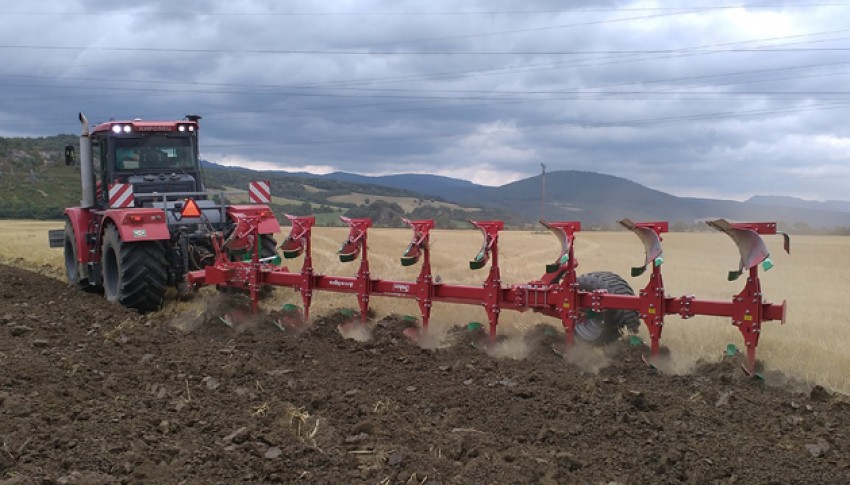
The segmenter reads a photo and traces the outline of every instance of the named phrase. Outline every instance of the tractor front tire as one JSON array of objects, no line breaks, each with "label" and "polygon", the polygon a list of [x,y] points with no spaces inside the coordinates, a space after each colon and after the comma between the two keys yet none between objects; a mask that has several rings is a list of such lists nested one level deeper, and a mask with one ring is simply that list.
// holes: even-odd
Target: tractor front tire
[{"label": "tractor front tire", "polygon": [[78,259],[78,247],[72,224],[70,220],[66,220],[64,235],[64,254],[65,268],[67,280],[70,285],[88,292],[95,293],[99,292],[101,288],[95,285],[91,285],[87,276],[84,276],[83,266]]},{"label": "tractor front tire", "polygon": [[[622,336],[624,327],[630,331],[638,331],[640,324],[638,313],[631,310],[619,310],[611,309],[600,312],[595,312],[587,308],[581,308],[582,317],[575,327],[575,334],[578,339],[591,344],[602,346],[617,340]],[[609,294],[626,295],[634,295],[633,289],[617,274],[610,272],[594,272],[580,275],[577,280],[580,290],[591,292],[597,290],[606,290]]]},{"label": "tractor front tire", "polygon": [[132,308],[144,313],[159,310],[162,305],[168,281],[166,255],[163,243],[156,241],[147,241],[128,243],[122,241],[117,228],[113,225],[109,225],[104,232],[102,247],[102,264],[104,295],[108,301]]}]

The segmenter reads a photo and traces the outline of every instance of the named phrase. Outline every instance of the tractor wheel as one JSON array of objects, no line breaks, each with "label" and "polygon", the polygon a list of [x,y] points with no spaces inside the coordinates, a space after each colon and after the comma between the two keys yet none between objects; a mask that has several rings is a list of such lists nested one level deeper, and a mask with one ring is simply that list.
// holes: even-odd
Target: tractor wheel
[{"label": "tractor wheel", "polygon": [[83,275],[83,270],[82,265],[78,260],[77,242],[75,236],[70,220],[66,220],[64,235],[64,255],[66,275],[69,284],[85,291],[94,293],[99,292],[101,288],[90,284],[89,279]]},{"label": "tractor wheel", "polygon": [[[629,310],[606,310],[602,312],[595,312],[587,308],[582,308],[583,316],[575,327],[575,334],[579,339],[594,345],[605,345],[620,338],[624,327],[631,331],[635,331],[639,328],[640,322],[637,312]],[[634,292],[627,282],[615,273],[607,272],[593,272],[579,276],[577,280],[580,289],[585,291],[604,290],[611,294],[626,295],[634,295]]]},{"label": "tractor wheel", "polygon": [[118,230],[113,224],[105,229],[102,246],[102,264],[104,295],[109,302],[119,303],[124,306],[135,309],[143,313],[157,310],[162,307],[168,278],[166,264],[165,248],[161,242],[151,241],[128,243],[121,241]]}]

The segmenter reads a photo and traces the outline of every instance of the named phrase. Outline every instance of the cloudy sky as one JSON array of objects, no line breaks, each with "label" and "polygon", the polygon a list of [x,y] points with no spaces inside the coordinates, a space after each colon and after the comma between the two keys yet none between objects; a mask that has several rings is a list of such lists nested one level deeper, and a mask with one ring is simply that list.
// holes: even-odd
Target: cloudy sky
[{"label": "cloudy sky", "polygon": [[672,194],[743,200],[754,194],[792,195],[810,199],[850,199],[850,26],[850,2],[729,2],[542,0],[442,1],[369,0],[347,1],[198,0],[122,2],[99,0],[5,0],[0,8],[0,136],[35,136],[80,132],[75,115],[82,110],[93,122],[113,118],[177,119],[190,112],[202,115],[202,157],[217,163],[322,173],[337,170],[366,174],[435,173],[494,186],[539,174],[541,162],[550,170],[577,169],[621,176]]}]

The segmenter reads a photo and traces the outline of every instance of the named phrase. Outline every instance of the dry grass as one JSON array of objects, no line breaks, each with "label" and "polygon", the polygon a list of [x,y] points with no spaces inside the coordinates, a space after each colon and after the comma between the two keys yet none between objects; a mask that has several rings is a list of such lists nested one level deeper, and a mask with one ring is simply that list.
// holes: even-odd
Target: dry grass
[{"label": "dry grass", "polygon": [[[759,347],[759,357],[769,368],[797,378],[817,381],[839,391],[850,392],[850,332],[847,328],[845,292],[850,286],[850,237],[800,236],[792,238],[792,256],[782,252],[780,237],[767,237],[776,267],[762,276],[763,291],[771,302],[788,301],[788,322],[783,327],[777,322],[766,322]],[[743,282],[726,282],[726,271],[737,268],[738,252],[728,237],[718,233],[674,233],[665,236],[664,284],[671,295],[693,294],[702,299],[728,300],[743,287]],[[662,342],[673,351],[673,369],[683,373],[699,359],[717,359],[727,343],[743,344],[741,336],[726,318],[696,317],[686,321],[669,315]],[[48,249],[47,230],[62,228],[61,222],[0,221],[0,261],[9,262],[58,277],[63,277],[63,258],[61,249]],[[500,240],[502,274],[504,282],[517,283],[539,278],[546,264],[557,256],[558,244],[553,236],[528,232],[506,231]],[[643,261],[642,247],[634,236],[627,232],[609,233],[586,232],[578,234],[576,250],[581,272],[608,270],[627,275],[631,266]],[[467,262],[479,248],[480,236],[477,232],[434,230],[432,237],[432,266],[444,282],[478,284],[487,274],[483,271],[469,271]],[[399,280],[414,280],[419,270],[418,266],[403,268],[398,259],[409,241],[409,231],[378,228],[369,232],[371,272],[375,277]],[[317,272],[327,274],[354,275],[358,263],[340,264],[335,252],[347,233],[345,228],[315,228],[314,233],[314,265]],[[483,310],[475,305],[436,304],[432,316],[433,326],[446,326],[487,320]],[[555,320],[532,313],[504,312],[501,320],[500,333],[517,334],[540,322],[559,323]],[[318,315],[344,307],[357,308],[354,295],[320,294],[315,295],[312,315]],[[379,315],[392,313],[418,315],[418,308],[413,300],[373,297],[373,307]],[[300,304],[300,296],[291,290],[279,289],[269,305],[278,308],[284,303]],[[646,280],[642,278],[626,278],[635,289],[642,287]],[[298,270],[301,260],[287,261],[291,269]]]}]

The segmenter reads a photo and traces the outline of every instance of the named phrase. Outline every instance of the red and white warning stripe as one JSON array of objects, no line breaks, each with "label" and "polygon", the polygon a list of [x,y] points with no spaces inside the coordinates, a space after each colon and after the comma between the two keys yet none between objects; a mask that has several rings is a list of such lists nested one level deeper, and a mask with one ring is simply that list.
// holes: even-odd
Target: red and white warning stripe
[{"label": "red and white warning stripe", "polygon": [[270,187],[270,181],[249,181],[249,195],[251,203],[258,204],[267,204],[271,202]]},{"label": "red and white warning stripe", "polygon": [[134,196],[133,187],[131,184],[121,183],[114,183],[109,185],[109,204],[111,208],[126,208],[134,206]]}]

